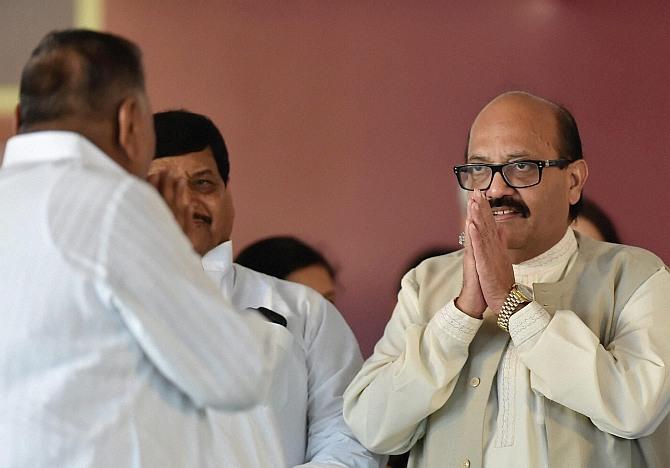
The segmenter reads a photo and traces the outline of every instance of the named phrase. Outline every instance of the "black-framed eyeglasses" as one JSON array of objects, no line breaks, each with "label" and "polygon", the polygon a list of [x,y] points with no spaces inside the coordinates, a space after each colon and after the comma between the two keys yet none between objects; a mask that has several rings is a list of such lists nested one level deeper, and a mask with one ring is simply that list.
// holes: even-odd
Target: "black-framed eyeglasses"
[{"label": "black-framed eyeglasses", "polygon": [[482,190],[488,190],[495,174],[500,172],[507,185],[513,188],[524,188],[533,186],[539,184],[541,180],[542,172],[545,167],[556,167],[563,168],[569,165],[572,161],[561,159],[555,160],[521,160],[503,164],[489,164],[483,163],[459,165],[455,166],[454,170],[459,184],[464,190],[473,191],[477,189]]}]

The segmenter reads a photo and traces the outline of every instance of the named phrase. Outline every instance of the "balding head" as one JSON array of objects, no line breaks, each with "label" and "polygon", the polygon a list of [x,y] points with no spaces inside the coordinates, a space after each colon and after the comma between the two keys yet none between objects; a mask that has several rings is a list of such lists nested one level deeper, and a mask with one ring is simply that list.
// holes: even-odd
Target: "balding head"
[{"label": "balding head", "polygon": [[586,162],[582,158],[578,132],[568,111],[559,105],[545,99],[522,92],[511,92],[498,96],[484,107],[471,126],[466,155],[467,167],[459,169],[459,183],[463,184],[463,174],[466,174],[466,186],[472,182],[483,192],[489,201],[498,230],[505,239],[510,257],[517,263],[535,257],[555,245],[565,234],[571,219],[575,214],[588,173]]},{"label": "balding head", "polygon": [[96,119],[113,118],[115,109],[125,97],[135,92],[144,92],[144,78],[139,49],[132,43],[120,37],[109,34],[86,30],[66,30],[49,33],[34,50],[22,73],[20,89],[20,114],[21,130],[63,118],[80,117],[86,119]]},{"label": "balding head", "polygon": [[[533,133],[550,152],[556,154],[562,159],[572,161],[583,159],[583,154],[580,134],[575,120],[571,113],[562,105],[552,101],[524,91],[509,91],[499,95],[484,106],[473,123],[468,134],[465,157],[467,161],[471,143],[471,137],[477,125],[488,124],[493,119],[498,119],[500,124],[502,119],[512,119],[518,123],[524,122],[525,127],[534,129]],[[581,199],[570,207],[570,218],[575,219],[581,209],[582,204]]]},{"label": "balding head", "polygon": [[582,159],[583,155],[580,134],[575,120],[571,113],[563,106],[557,103],[524,91],[510,91],[499,95],[489,102],[480,112],[474,122],[473,127],[478,119],[492,110],[509,105],[518,109],[524,108],[533,110],[534,114],[547,119],[551,116],[556,127],[556,145],[560,155],[565,159],[572,160]]},{"label": "balding head", "polygon": [[146,96],[140,50],[128,40],[111,34],[79,29],[52,32],[44,37],[32,53],[22,72],[20,88],[20,101],[17,110],[17,128],[20,133],[43,130],[64,130],[77,132],[86,137],[127,170],[141,176],[145,175],[153,154],[154,140],[151,110]]}]

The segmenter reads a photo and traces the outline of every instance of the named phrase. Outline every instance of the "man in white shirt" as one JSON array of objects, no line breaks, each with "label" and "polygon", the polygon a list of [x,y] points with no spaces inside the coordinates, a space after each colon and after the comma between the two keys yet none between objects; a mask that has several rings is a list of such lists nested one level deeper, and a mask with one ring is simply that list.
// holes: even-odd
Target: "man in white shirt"
[{"label": "man in white shirt", "polygon": [[397,307],[375,351],[345,393],[344,414],[354,433],[369,449],[383,453],[397,453],[411,449],[410,466],[515,467],[670,467],[668,411],[670,407],[670,318],[670,272],[660,259],[643,249],[595,241],[575,233],[568,226],[577,213],[587,170],[575,121],[564,107],[525,92],[510,92],[497,97],[480,112],[470,130],[465,164],[454,168],[460,187],[470,192],[462,251],[427,260],[404,277]]},{"label": "man in white shirt", "polygon": [[[8,141],[0,177],[0,291],[3,325],[0,329],[0,465],[4,468],[103,467],[203,467],[205,441],[210,433],[206,413],[211,407],[220,410],[246,409],[264,398],[273,362],[269,355],[282,356],[271,342],[262,316],[239,312],[202,271],[199,260],[158,193],[143,180],[154,154],[153,118],[144,85],[140,51],[135,45],[118,36],[85,30],[67,30],[48,34],[34,51],[22,73],[20,102],[17,112],[18,135]],[[154,180],[170,204],[176,207],[186,188],[180,183],[161,177]],[[183,221],[185,213],[176,209],[177,217]]]},{"label": "man in white shirt", "polygon": [[229,180],[229,162],[224,140],[215,125],[205,116],[185,111],[167,111],[154,116],[157,158],[151,163],[150,174],[168,173],[174,178],[186,181],[188,188],[188,204],[192,213],[192,223],[187,233],[196,251],[203,256],[202,264],[206,272],[216,281],[224,295],[230,297],[238,308],[259,310],[273,322],[266,325],[275,333],[276,342],[288,351],[288,359],[276,367],[269,399],[264,404],[248,412],[237,414],[210,411],[212,429],[216,435],[211,444],[229,460],[226,466],[327,467],[378,467],[380,460],[360,445],[344,422],[342,415],[342,393],[362,364],[359,347],[349,327],[334,306],[314,291],[304,286],[270,277],[233,263],[231,235],[234,213]]}]

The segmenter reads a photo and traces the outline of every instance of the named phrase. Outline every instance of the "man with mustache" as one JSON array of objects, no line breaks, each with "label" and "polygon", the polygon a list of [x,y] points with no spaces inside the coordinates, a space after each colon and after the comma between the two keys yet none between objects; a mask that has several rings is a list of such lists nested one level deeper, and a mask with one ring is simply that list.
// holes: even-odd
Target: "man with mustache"
[{"label": "man with mustache", "polygon": [[670,272],[660,259],[643,249],[595,241],[577,234],[568,226],[577,214],[588,171],[575,121],[564,107],[524,92],[509,92],[495,98],[479,113],[470,129],[465,164],[454,168],[459,185],[470,193],[463,238],[464,250],[427,260],[404,277],[397,307],[375,351],[345,393],[345,418],[364,445],[378,453],[397,453],[411,449],[410,467],[670,467],[668,411],[670,407],[670,317]]},{"label": "man with mustache", "polygon": [[[112,34],[76,29],[48,33],[34,50],[22,72],[17,117],[18,135],[8,141],[0,176],[0,294],[3,325],[0,330],[0,463],[3,468],[205,467],[200,462],[208,432],[206,409],[245,410],[264,397],[274,343],[261,315],[242,315],[203,273],[197,258],[161,197],[143,180],[154,154],[153,116],[146,91],[140,50],[133,43]],[[185,187],[164,177],[153,178],[180,221],[185,217],[179,203]]]},{"label": "man with mustache", "polygon": [[368,451],[354,438],[342,417],[342,393],[363,362],[357,342],[347,324],[332,304],[309,288],[262,274],[233,263],[231,235],[234,213],[229,175],[228,153],[221,133],[206,116],[185,111],[169,111],[155,114],[156,158],[151,164],[150,175],[167,174],[187,184],[187,205],[191,214],[190,223],[185,224],[185,231],[197,253],[201,255],[204,269],[220,288],[241,309],[251,313],[261,312],[269,318],[268,329],[273,331],[277,345],[287,350],[287,358],[275,370],[269,398],[262,406],[237,414],[209,411],[213,434],[212,451],[228,462],[224,466],[329,468],[334,467],[369,468],[379,467],[380,459]]}]

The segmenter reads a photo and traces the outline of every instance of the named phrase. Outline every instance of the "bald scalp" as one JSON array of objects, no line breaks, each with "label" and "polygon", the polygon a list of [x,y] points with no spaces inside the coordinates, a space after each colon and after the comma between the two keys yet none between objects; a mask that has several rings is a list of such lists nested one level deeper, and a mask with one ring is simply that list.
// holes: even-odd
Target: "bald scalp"
[{"label": "bald scalp", "polygon": [[555,109],[559,107],[559,105],[549,100],[525,91],[508,91],[497,96],[486,104],[480,113],[481,113],[489,107],[502,101],[509,100],[520,102],[524,102]]},{"label": "bald scalp", "polygon": [[[557,130],[557,148],[561,157],[571,161],[583,159],[583,155],[581,139],[575,119],[567,108],[562,105],[550,100],[535,95],[525,91],[508,91],[497,96],[484,106],[475,120],[488,109],[493,106],[500,104],[508,100],[522,104],[536,106],[539,110],[544,107],[547,111],[551,113],[555,119]],[[470,127],[466,144],[465,159],[467,160],[469,147],[470,135],[472,127]]]},{"label": "bald scalp", "polygon": [[67,118],[79,118],[89,120],[101,120],[113,118],[117,107],[124,98],[134,92],[144,90],[144,80],[140,51],[135,45],[120,37],[86,30],[66,30],[49,33],[37,46],[23,70],[20,83],[19,130],[27,130],[33,126]]},{"label": "bald scalp", "polygon": [[29,125],[35,123],[48,121],[71,115],[76,112],[89,113],[89,106],[84,97],[81,59],[72,51],[60,50],[46,53],[31,59],[24,69],[23,79],[21,86],[22,100],[21,111],[22,125]]}]

